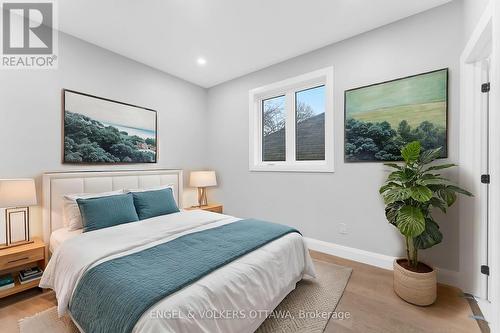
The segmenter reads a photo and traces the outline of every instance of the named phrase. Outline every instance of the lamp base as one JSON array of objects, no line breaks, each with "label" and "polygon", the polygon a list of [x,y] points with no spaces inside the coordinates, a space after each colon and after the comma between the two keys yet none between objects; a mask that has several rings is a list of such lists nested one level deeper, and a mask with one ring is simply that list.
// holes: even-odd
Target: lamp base
[{"label": "lamp base", "polygon": [[204,206],[207,206],[207,202],[206,187],[202,187],[198,188],[198,204],[200,208]]}]

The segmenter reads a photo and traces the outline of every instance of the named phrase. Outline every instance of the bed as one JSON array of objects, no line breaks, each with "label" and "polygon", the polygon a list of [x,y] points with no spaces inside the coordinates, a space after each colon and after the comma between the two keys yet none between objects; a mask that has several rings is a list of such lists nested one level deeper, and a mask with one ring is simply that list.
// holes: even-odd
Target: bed
[{"label": "bed", "polygon": [[[55,291],[58,302],[58,315],[69,314],[82,332],[90,319],[74,318],[76,298],[89,272],[124,259],[140,255],[159,248],[168,246],[184,238],[216,232],[247,222],[232,216],[198,210],[186,211],[150,218],[137,222],[119,225],[90,232],[68,231],[62,223],[62,198],[65,194],[78,193],[96,193],[128,188],[149,188],[161,185],[170,185],[174,190],[174,196],[178,206],[182,208],[182,170],[149,170],[143,171],[89,172],[57,173],[45,174],[43,178],[44,240],[49,244],[52,256],[42,278],[41,286]],[[223,265],[152,304],[137,319],[130,322],[127,331],[144,332],[254,332],[271,312],[305,275],[314,276],[314,268],[305,243],[298,232],[289,232]],[[97,297],[90,297],[84,308],[89,309],[105,301]],[[126,308],[127,302],[114,302],[113,311],[120,311],[120,307]],[[174,252],[166,252],[157,257],[159,261]],[[197,259],[184,260],[188,266]],[[108,320],[111,326],[113,319],[93,318],[100,320]]]}]

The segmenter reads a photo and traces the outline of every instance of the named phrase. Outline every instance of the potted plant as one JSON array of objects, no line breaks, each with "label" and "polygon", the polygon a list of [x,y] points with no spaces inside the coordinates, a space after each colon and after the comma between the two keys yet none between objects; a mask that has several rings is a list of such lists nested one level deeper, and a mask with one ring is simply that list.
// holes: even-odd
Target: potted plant
[{"label": "potted plant", "polygon": [[396,169],[389,174],[385,183],[379,191],[384,200],[386,217],[390,224],[396,227],[405,238],[406,248],[406,258],[394,260],[394,290],[401,298],[410,303],[423,306],[432,304],[435,300],[437,287],[436,272],[432,267],[418,261],[418,251],[429,248],[441,242],[443,237],[439,229],[439,225],[432,216],[432,211],[434,207],[446,213],[447,208],[453,205],[457,197],[457,193],[472,196],[470,192],[459,187],[440,175],[437,171],[456,166],[452,164],[428,165],[440,156],[441,148],[424,151],[421,151],[421,144],[417,141],[409,143],[401,149],[401,154],[404,164],[390,163],[384,165]]}]

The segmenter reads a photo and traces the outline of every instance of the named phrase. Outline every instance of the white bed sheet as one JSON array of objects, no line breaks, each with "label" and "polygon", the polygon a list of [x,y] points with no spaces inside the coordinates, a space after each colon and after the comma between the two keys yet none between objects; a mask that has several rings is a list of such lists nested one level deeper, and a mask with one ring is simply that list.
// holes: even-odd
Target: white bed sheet
[{"label": "white bed sheet", "polygon": [[50,237],[49,245],[49,249],[52,254],[62,243],[63,243],[67,240],[77,236],[81,234],[82,233],[82,229],[73,230],[69,230],[69,227],[63,227],[53,232]]},{"label": "white bed sheet", "polygon": [[[134,332],[252,332],[264,321],[267,316],[295,286],[304,275],[315,276],[314,268],[305,243],[300,235],[291,233],[264,246],[211,273],[187,287],[167,297],[145,312],[134,328]],[[61,316],[66,312],[73,292],[79,280],[85,271],[101,262],[132,253],[169,241],[183,235],[219,226],[237,221],[239,219],[225,215],[197,210],[177,213],[82,234],[68,239],[56,248],[41,280],[40,287],[55,289],[58,302],[58,311]]]},{"label": "white bed sheet", "polygon": [[[82,234],[83,230],[84,229],[80,229],[72,230],[68,227],[64,227],[56,230],[51,234],[49,242],[49,249],[52,254],[63,242],[76,236]],[[188,210],[184,210],[182,211],[186,211]]]}]

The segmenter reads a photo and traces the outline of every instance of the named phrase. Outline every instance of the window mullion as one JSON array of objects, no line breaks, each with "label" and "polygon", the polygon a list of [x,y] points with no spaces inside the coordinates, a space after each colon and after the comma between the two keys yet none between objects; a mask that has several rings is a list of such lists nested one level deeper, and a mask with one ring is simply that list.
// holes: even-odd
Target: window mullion
[{"label": "window mullion", "polygon": [[263,157],[263,105],[262,100],[258,99],[255,103],[256,117],[256,123],[253,130],[255,134],[255,138],[254,143],[257,148],[255,151],[255,155],[254,157],[257,162],[261,164],[263,160],[262,155]]},{"label": "window mullion", "polygon": [[295,99],[293,90],[286,93],[286,101],[285,103],[286,113],[286,160],[287,164],[291,164],[295,162]]}]

